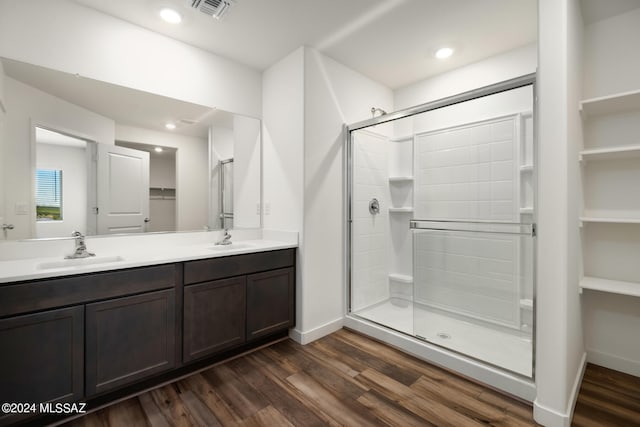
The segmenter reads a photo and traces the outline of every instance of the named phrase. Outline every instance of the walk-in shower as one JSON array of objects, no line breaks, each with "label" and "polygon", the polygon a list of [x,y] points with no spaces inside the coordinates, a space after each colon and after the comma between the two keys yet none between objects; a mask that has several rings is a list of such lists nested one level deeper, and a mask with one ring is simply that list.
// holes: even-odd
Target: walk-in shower
[{"label": "walk-in shower", "polygon": [[347,197],[348,309],[346,325],[374,336],[422,357],[527,399],[533,398],[535,303],[535,197],[534,76],[530,75],[406,110],[385,115],[347,127]]}]

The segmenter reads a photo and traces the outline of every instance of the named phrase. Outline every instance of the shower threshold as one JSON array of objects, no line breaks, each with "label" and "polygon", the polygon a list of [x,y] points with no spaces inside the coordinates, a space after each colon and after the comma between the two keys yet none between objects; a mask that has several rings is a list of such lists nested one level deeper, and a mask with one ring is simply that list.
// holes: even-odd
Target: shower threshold
[{"label": "shower threshold", "polygon": [[435,312],[427,307],[416,304],[400,304],[391,299],[354,312],[355,315],[405,334],[417,337],[428,342],[454,351],[526,377],[532,378],[532,344],[531,339],[483,325],[459,319]]}]

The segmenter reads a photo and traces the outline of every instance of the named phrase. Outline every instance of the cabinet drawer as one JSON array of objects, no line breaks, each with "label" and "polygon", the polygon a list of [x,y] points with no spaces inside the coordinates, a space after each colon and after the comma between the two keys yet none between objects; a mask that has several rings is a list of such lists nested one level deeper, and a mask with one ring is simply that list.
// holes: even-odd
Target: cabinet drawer
[{"label": "cabinet drawer", "polygon": [[168,288],[174,286],[175,280],[175,264],[164,265],[122,270],[43,280],[0,286],[0,317],[57,307],[71,305],[103,299]]},{"label": "cabinet drawer", "polygon": [[280,250],[242,255],[228,256],[204,260],[186,262],[184,270],[184,281],[185,285],[242,275],[293,266],[295,261],[295,249]]},{"label": "cabinet drawer", "polygon": [[175,367],[175,338],[176,334],[175,301],[175,291],[171,289],[90,304],[86,305],[86,392],[88,396],[114,389]]}]

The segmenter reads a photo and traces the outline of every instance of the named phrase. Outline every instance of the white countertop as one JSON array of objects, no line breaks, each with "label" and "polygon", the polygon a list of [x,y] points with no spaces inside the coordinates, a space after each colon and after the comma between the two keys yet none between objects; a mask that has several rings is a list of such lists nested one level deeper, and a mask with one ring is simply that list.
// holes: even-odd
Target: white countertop
[{"label": "white countertop", "polygon": [[58,277],[178,262],[284,249],[297,247],[297,232],[294,236],[279,232],[277,233],[261,233],[263,238],[235,240],[229,246],[215,245],[215,239],[211,239],[212,235],[208,234],[206,240],[199,236],[187,236],[181,239],[180,236],[140,236],[145,240],[135,241],[135,237],[124,237],[118,241],[105,243],[102,239],[87,239],[88,251],[97,253],[95,257],[72,260],[65,260],[63,256],[55,256],[0,260],[0,283],[6,283],[29,280]]}]

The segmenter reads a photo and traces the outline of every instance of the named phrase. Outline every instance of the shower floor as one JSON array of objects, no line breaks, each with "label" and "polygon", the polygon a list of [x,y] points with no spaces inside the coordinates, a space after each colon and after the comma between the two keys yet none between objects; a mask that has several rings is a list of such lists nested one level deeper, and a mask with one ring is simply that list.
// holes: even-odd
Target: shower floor
[{"label": "shower floor", "polygon": [[528,377],[532,377],[532,340],[485,326],[458,319],[434,312],[425,307],[406,302],[406,307],[388,300],[353,313],[361,317],[410,335],[417,335],[435,344],[503,368]]}]

